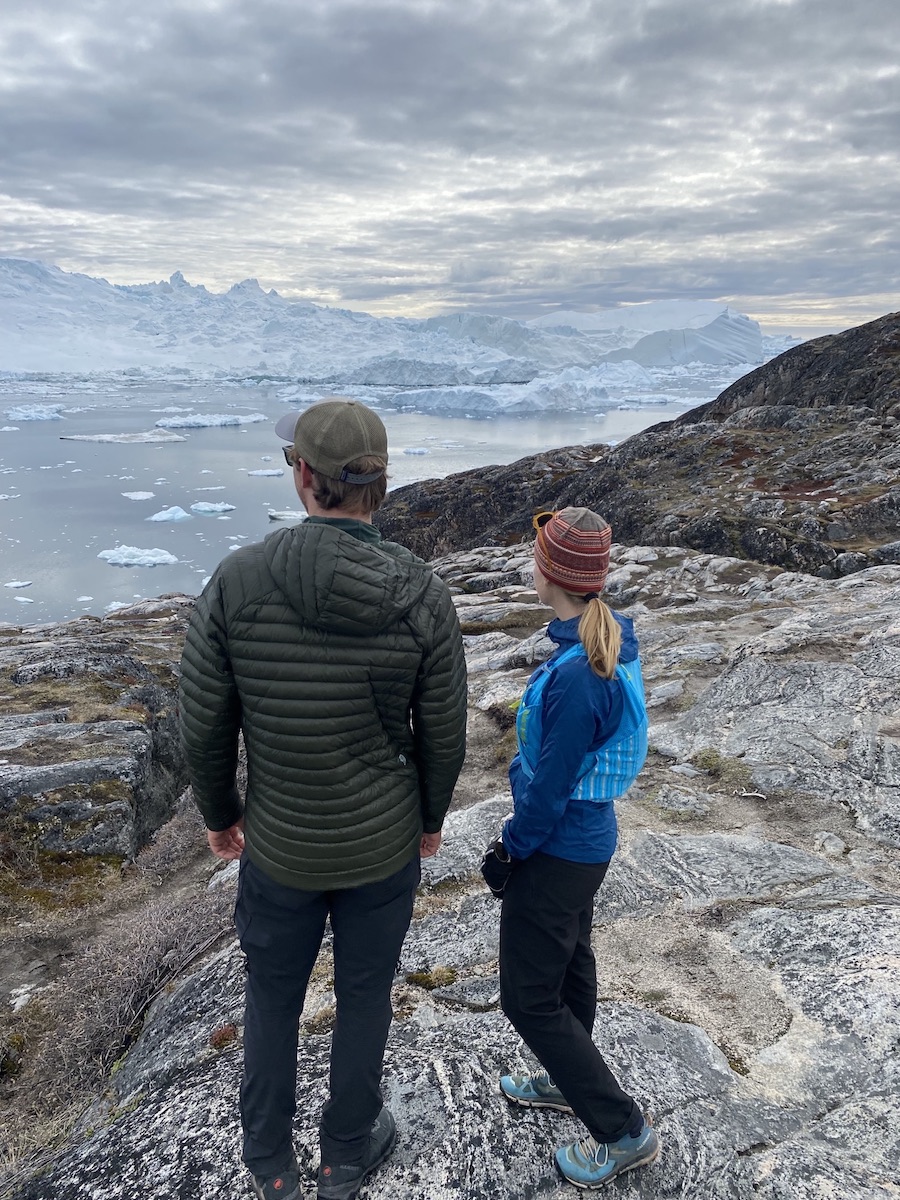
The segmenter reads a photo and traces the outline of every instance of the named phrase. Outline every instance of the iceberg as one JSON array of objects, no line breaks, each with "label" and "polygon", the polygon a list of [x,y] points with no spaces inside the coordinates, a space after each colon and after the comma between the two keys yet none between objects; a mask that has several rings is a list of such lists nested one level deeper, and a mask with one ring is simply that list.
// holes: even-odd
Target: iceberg
[{"label": "iceberg", "polygon": [[133,492],[126,492],[120,493],[123,497],[133,501],[143,501],[151,499],[155,497],[155,493],[151,491],[137,491]]},{"label": "iceberg", "polygon": [[263,469],[249,470],[245,473],[249,476],[258,477],[278,477],[284,475],[284,470],[279,468],[277,469]]},{"label": "iceberg", "polygon": [[180,561],[176,556],[162,549],[157,548],[145,549],[124,545],[119,545],[112,549],[102,551],[96,556],[111,565],[127,567],[151,567],[159,565],[171,565],[176,564]]},{"label": "iceberg", "polygon": [[192,519],[191,515],[179,506],[175,505],[164,509],[146,518],[147,521],[160,522],[178,522]]},{"label": "iceberg", "polygon": [[9,420],[25,422],[59,420],[63,419],[62,412],[66,410],[64,405],[40,405],[32,404],[6,410],[5,415]]},{"label": "iceberg", "polygon": [[423,447],[408,447],[403,449],[403,454],[417,456],[426,455],[430,454],[430,450]]},{"label": "iceberg", "polygon": [[268,516],[269,520],[278,521],[284,520],[291,521],[297,521],[304,520],[307,515],[305,511],[301,510],[268,510]]},{"label": "iceberg", "polygon": [[30,604],[35,602],[32,598],[21,596],[15,596],[14,600],[20,603]]},{"label": "iceberg", "polygon": [[32,581],[14,580],[4,584],[5,587],[13,589],[18,589],[32,586]]},{"label": "iceberg", "polygon": [[226,502],[198,502],[191,505],[191,511],[200,514],[206,515],[227,513],[235,510],[236,506]]}]

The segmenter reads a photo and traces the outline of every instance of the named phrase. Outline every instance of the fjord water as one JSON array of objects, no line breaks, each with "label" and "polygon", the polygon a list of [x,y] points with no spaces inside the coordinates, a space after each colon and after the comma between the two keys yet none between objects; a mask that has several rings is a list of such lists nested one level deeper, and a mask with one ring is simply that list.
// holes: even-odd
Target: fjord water
[{"label": "fjord water", "polygon": [[[98,387],[95,380],[81,384],[4,387],[0,403],[0,621],[18,624],[61,620],[87,612],[100,615],[114,605],[169,592],[197,593],[218,562],[236,547],[260,539],[275,528],[269,510],[300,510],[288,471],[276,476],[249,473],[284,470],[280,441],[274,436],[273,423],[292,406],[279,388],[165,384]],[[676,415],[705,396],[696,395],[674,402],[596,413],[555,413],[551,415],[470,420],[383,409],[391,446],[390,487],[494,463],[506,463],[553,447],[620,441],[635,432]],[[206,415],[263,416],[265,420],[235,426],[177,429],[183,441],[156,444],[67,440],[71,437],[146,433],[174,409]],[[164,550],[179,560],[171,565],[117,567],[96,556],[118,546]],[[222,515],[197,515],[178,522],[153,522],[146,518],[175,505],[191,514],[191,505],[204,501],[235,506]],[[15,414],[37,409],[58,411],[57,419],[16,419]],[[145,499],[128,499],[123,493],[153,493]]]}]

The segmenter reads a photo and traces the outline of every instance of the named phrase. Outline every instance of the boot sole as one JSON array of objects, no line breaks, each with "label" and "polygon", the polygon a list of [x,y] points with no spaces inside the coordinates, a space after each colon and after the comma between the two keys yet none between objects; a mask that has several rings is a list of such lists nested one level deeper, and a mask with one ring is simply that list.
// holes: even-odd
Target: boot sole
[{"label": "boot sole", "polygon": [[535,1109],[544,1109],[570,1115],[574,1115],[574,1111],[569,1105],[555,1103],[551,1101],[531,1100],[511,1096],[500,1087],[501,1094],[510,1104],[519,1107]]}]

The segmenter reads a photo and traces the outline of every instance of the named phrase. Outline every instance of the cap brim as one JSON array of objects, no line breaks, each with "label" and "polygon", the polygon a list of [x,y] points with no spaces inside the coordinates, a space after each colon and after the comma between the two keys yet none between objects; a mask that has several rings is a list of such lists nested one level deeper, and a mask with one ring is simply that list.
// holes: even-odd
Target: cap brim
[{"label": "cap brim", "polygon": [[276,422],[275,431],[276,435],[285,442],[294,443],[295,431],[297,422],[301,414],[294,412],[285,415]]}]

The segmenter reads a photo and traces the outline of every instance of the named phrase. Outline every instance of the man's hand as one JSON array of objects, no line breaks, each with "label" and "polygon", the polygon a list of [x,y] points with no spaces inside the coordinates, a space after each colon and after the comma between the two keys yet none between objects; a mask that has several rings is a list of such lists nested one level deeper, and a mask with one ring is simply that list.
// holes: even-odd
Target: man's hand
[{"label": "man's hand", "polygon": [[427,858],[435,855],[441,845],[442,835],[440,831],[436,833],[423,834],[420,844],[420,858]]},{"label": "man's hand", "polygon": [[209,847],[214,855],[225,861],[233,861],[240,858],[244,848],[243,823],[243,817],[231,827],[222,831],[207,830],[207,836]]}]

